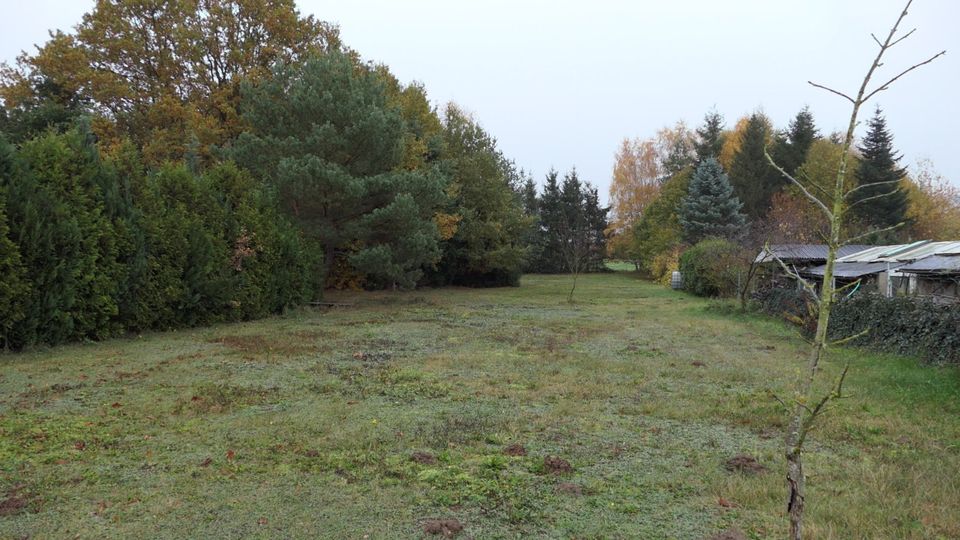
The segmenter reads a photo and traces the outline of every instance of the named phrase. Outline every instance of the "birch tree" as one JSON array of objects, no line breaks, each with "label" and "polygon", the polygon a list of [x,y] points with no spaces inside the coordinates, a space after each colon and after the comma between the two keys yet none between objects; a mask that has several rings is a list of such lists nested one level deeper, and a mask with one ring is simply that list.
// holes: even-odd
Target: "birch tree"
[{"label": "birch tree", "polygon": [[[843,232],[847,213],[859,204],[872,198],[860,198],[860,186],[850,186],[847,180],[847,165],[861,108],[878,94],[889,89],[893,83],[915,70],[932,62],[947,52],[941,51],[902,70],[877,86],[873,80],[887,53],[914,33],[915,29],[905,32],[900,31],[901,24],[906,17],[913,0],[909,0],[884,39],[870,34],[879,49],[854,96],[809,80],[810,85],[831,93],[849,102],[852,108],[847,128],[842,141],[842,148],[833,186],[816,184],[808,185],[791,176],[766,153],[767,160],[775,168],[824,214],[829,222],[828,250],[824,274],[819,293],[814,295],[818,309],[816,333],[810,349],[806,368],[799,377],[795,394],[789,403],[777,397],[791,413],[788,429],[785,437],[786,477],[788,492],[787,508],[790,524],[789,539],[801,540],[806,496],[803,467],[803,447],[812,427],[831,401],[841,397],[844,380],[849,369],[848,363],[827,394],[817,397],[811,394],[826,350],[861,336],[852,336],[836,341],[828,341],[828,328],[832,306],[845,287],[835,288],[834,273],[838,249],[844,245],[854,243],[865,236],[893,229],[903,224],[895,225],[854,237],[844,237]],[[801,279],[801,284],[809,291],[816,292],[814,285]]]}]

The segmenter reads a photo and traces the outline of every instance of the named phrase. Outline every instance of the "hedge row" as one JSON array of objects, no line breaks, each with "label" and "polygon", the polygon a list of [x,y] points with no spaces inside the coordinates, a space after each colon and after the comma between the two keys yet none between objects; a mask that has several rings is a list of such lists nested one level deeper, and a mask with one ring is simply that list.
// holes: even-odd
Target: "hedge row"
[{"label": "hedge row", "polygon": [[851,343],[881,351],[921,356],[931,363],[960,363],[960,304],[942,304],[920,297],[905,297],[887,298],[875,293],[861,293],[838,303],[831,314],[830,333],[833,339],[854,335],[865,330],[870,330],[867,334]]},{"label": "hedge row", "polygon": [[84,125],[61,134],[49,133],[26,143],[18,149],[0,139],[0,348],[20,349],[32,345],[105,338],[130,331],[196,326],[220,321],[249,319],[280,311],[309,298],[318,282],[312,252],[298,230],[280,214],[270,192],[232,164],[221,164],[200,175],[183,166],[166,166],[147,174],[133,148],[104,160]]},{"label": "hedge row", "polygon": [[[831,314],[830,339],[841,339],[869,330],[866,334],[849,343],[853,345],[884,352],[919,356],[930,363],[960,363],[960,304],[941,304],[922,297],[905,297],[887,298],[879,294],[862,292],[835,304]],[[794,289],[775,289],[760,291],[754,298],[755,306],[763,312],[784,318],[800,326],[805,333],[812,334],[816,326],[815,314],[810,311],[805,292]]]}]

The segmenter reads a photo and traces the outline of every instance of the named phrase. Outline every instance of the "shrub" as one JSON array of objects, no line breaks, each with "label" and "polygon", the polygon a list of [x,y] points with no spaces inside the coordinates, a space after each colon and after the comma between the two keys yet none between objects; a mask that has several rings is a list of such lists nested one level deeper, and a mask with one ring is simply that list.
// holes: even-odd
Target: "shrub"
[{"label": "shrub", "polygon": [[739,265],[739,248],[734,244],[726,240],[718,239],[708,239],[700,242],[687,250],[680,256],[679,269],[683,276],[684,288],[693,294],[700,296],[715,297],[727,297],[734,296],[737,291],[737,281]]},{"label": "shrub", "polygon": [[875,293],[862,293],[837,303],[832,312],[830,328],[831,339],[840,339],[869,329],[869,333],[851,342],[855,345],[864,346],[880,351],[905,354],[916,354],[933,363],[960,363],[960,304],[941,304],[922,297],[907,297],[887,298]]}]

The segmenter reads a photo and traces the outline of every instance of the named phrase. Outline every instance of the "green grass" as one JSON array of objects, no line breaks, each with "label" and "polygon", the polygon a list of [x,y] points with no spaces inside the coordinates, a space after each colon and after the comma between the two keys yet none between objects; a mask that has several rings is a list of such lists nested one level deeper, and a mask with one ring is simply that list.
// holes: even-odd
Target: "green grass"
[{"label": "green grass", "polygon": [[[785,537],[781,444],[784,415],[768,392],[786,396],[803,361],[804,345],[792,329],[767,318],[721,313],[706,302],[641,281],[625,273],[581,276],[573,305],[565,303],[569,277],[525,276],[521,287],[492,290],[446,289],[398,293],[343,293],[333,298],[353,306],[301,312],[267,320],[65,347],[0,357],[0,524],[0,537],[248,537],[377,538],[420,537],[427,518],[458,518],[465,526],[462,538],[703,538],[734,525],[753,538]],[[826,384],[845,359],[853,363],[846,387],[850,395],[825,417],[811,438],[807,459],[810,538],[956,538],[960,536],[960,381],[957,369],[922,366],[911,359],[841,349],[828,358],[823,379]],[[754,477],[726,471],[723,462],[741,452],[754,456],[771,471]],[[555,475],[544,467],[545,456],[560,456],[574,471]],[[516,442],[527,448],[526,456],[506,456],[502,448]]]}]

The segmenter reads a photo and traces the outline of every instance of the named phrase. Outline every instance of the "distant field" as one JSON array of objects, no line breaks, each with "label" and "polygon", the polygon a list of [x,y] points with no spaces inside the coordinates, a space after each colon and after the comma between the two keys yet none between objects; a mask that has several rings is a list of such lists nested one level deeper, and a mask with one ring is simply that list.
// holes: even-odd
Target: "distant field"
[{"label": "distant field", "polygon": [[[705,538],[734,525],[754,539],[785,536],[781,446],[783,416],[767,390],[787,396],[805,346],[792,329],[768,319],[720,314],[706,302],[644,282],[626,273],[581,276],[573,306],[564,302],[568,276],[524,276],[521,288],[339,294],[333,299],[353,306],[300,312],[280,318],[0,357],[0,538],[210,538],[214,537],[415,538],[457,527],[429,519],[456,519],[464,526],[460,538]],[[960,374],[956,369],[924,367],[907,358],[839,351],[854,362],[846,387],[852,395],[826,416],[813,436],[808,457],[810,538],[960,538]],[[751,475],[725,470],[724,462],[739,453],[756,457],[770,472]],[[838,372],[836,355],[824,367],[827,377]]]}]

